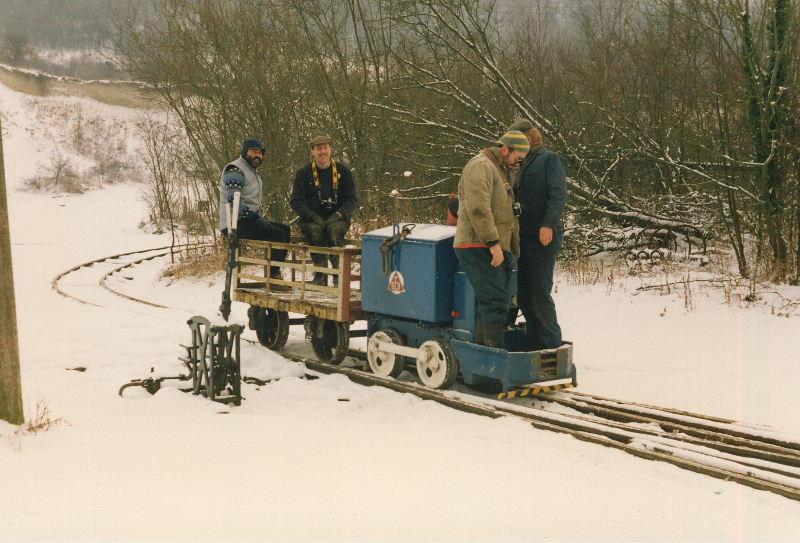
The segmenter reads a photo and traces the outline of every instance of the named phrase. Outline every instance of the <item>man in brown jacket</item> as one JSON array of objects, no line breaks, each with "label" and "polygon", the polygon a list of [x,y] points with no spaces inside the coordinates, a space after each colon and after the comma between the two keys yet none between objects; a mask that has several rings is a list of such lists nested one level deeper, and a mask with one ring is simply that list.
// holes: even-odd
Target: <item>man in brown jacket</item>
[{"label": "man in brown jacket", "polygon": [[529,149],[529,142],[525,135],[518,131],[509,131],[500,138],[498,147],[486,148],[468,161],[462,173],[458,187],[459,204],[457,228],[454,243],[455,251],[460,263],[475,291],[476,305],[475,342],[497,348],[504,348],[503,334],[510,306],[509,286],[514,257],[519,254],[519,231],[514,209],[514,199],[510,179],[511,171],[526,155]]}]

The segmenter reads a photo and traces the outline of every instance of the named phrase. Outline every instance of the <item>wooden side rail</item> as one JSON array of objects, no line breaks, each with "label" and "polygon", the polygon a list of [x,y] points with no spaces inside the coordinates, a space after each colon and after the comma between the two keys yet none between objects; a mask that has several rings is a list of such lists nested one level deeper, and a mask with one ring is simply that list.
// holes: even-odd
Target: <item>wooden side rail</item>
[{"label": "wooden side rail", "polygon": [[[319,247],[298,243],[284,243],[253,240],[241,240],[237,268],[234,278],[234,291],[242,288],[242,298],[246,289],[247,297],[251,302],[255,299],[265,306],[269,306],[280,303],[281,308],[296,308],[297,312],[316,313],[315,308],[322,314],[334,316],[336,321],[347,322],[360,315],[360,291],[356,282],[360,281],[360,246],[330,247]],[[336,267],[319,267],[312,262],[312,255],[320,255],[338,260]],[[334,286],[314,284],[309,276],[313,273],[320,273],[334,277]],[[287,250],[286,261],[273,260],[274,250]],[[281,278],[271,277],[270,270],[275,268],[289,271],[281,273]]]}]

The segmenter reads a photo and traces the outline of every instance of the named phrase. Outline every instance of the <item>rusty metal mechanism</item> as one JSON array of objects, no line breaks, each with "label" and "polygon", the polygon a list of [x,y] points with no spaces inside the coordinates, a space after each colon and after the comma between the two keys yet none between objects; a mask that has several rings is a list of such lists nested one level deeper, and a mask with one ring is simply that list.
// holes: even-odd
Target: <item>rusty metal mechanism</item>
[{"label": "rusty metal mechanism", "polygon": [[191,391],[194,395],[202,395],[214,401],[241,405],[240,340],[243,325],[216,326],[211,324],[209,320],[201,316],[196,316],[187,321],[192,333],[191,345],[181,345],[187,350],[187,356],[178,358],[185,363],[190,373],[186,375],[171,376],[155,378],[137,379],[123,385],[119,390],[120,397],[126,388],[137,386],[144,387],[150,394],[154,394],[160,389],[162,381],[169,380],[192,381],[192,388],[180,389],[185,392]]},{"label": "rusty metal mechanism", "polygon": [[391,254],[393,246],[407,238],[411,233],[417,224],[409,223],[404,225],[401,229],[399,224],[393,224],[393,235],[382,242],[380,246],[380,250],[382,259],[382,270],[383,274],[388,276],[392,272]]},{"label": "rusty metal mechanism", "polygon": [[188,357],[180,359],[188,365],[191,372],[193,385],[192,390],[195,395],[201,394],[212,400],[237,405],[241,404],[240,339],[243,325],[215,326],[202,316],[195,316],[187,322],[192,331],[192,346],[186,346]]}]

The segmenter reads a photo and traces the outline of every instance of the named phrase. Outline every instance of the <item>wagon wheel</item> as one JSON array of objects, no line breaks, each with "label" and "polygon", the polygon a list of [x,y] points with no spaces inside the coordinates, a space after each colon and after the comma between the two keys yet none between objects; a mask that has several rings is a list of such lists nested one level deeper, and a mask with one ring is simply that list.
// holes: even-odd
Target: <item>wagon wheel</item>
[{"label": "wagon wheel", "polygon": [[380,341],[392,343],[396,345],[404,345],[402,338],[398,332],[391,328],[376,331],[370,338],[368,342],[367,355],[368,363],[374,374],[384,377],[398,377],[404,368],[407,358],[398,354],[381,351],[380,348],[374,345],[374,341]]},{"label": "wagon wheel", "polygon": [[308,316],[306,324],[309,338],[315,354],[321,362],[333,364],[338,364],[344,359],[348,352],[349,346],[349,324],[341,322],[313,317]]},{"label": "wagon wheel", "polygon": [[419,353],[416,364],[418,375],[423,384],[433,389],[446,389],[452,386],[457,376],[458,370],[458,364],[457,359],[450,345],[446,340],[439,338],[434,338],[423,343],[419,348]]},{"label": "wagon wheel", "polygon": [[289,318],[287,312],[270,309],[265,309],[264,315],[257,320],[256,333],[260,344],[272,350],[278,350],[284,347],[288,338],[289,328]]}]

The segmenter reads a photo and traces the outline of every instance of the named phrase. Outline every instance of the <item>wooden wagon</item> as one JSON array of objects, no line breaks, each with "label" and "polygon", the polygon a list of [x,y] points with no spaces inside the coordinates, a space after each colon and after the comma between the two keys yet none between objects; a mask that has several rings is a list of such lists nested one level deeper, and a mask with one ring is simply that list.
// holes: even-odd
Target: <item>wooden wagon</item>
[{"label": "wooden wagon", "polygon": [[[303,324],[308,338],[317,357],[323,362],[338,363],[347,355],[350,336],[364,335],[365,331],[350,331],[350,324],[364,318],[361,306],[360,277],[360,242],[350,241],[343,247],[326,248],[309,246],[294,239],[290,244],[241,239],[237,266],[233,278],[233,300],[249,304],[248,316],[250,328],[255,330],[261,344],[273,350],[280,350],[286,343],[290,326]],[[324,255],[336,264],[331,267],[318,267],[313,262],[312,255]],[[311,282],[315,272],[324,274],[328,279],[326,286]],[[286,261],[274,260],[273,255],[276,250],[287,250]],[[270,269],[276,267],[280,269],[280,279],[271,277]],[[290,318],[289,313],[304,315],[298,318]]]}]

